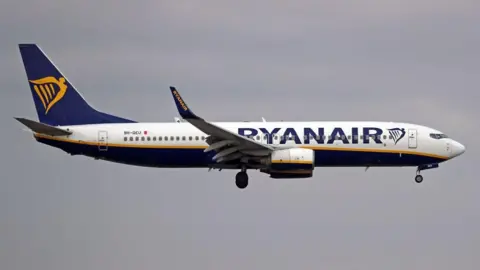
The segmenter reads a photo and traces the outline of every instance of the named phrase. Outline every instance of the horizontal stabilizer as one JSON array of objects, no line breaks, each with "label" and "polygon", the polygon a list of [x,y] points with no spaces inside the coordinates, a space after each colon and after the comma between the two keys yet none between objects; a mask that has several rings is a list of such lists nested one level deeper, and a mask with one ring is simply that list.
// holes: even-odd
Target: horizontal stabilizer
[{"label": "horizontal stabilizer", "polygon": [[53,136],[63,136],[72,134],[72,132],[45,124],[31,120],[24,118],[14,118],[23,124],[31,130],[36,133],[38,133]]}]

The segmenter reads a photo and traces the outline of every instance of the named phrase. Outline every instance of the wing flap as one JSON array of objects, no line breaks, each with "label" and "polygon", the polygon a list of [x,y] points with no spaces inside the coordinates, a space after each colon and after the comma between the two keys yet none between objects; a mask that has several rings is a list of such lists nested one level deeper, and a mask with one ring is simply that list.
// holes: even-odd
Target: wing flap
[{"label": "wing flap", "polygon": [[34,132],[37,133],[53,136],[64,136],[72,134],[72,132],[59,128],[42,123],[31,120],[24,118],[19,118],[15,117],[15,119],[27,127]]},{"label": "wing flap", "polygon": [[222,148],[231,144],[235,144],[236,142],[233,140],[222,140],[218,141],[211,143],[209,147],[204,150],[204,152],[208,152]]}]

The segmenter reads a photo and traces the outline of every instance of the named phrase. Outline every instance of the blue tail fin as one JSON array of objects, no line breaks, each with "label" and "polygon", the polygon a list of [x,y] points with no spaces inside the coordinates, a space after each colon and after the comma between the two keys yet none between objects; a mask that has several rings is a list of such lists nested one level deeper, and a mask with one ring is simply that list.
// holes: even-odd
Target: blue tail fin
[{"label": "blue tail fin", "polygon": [[54,126],[61,125],[76,125],[106,123],[131,123],[135,121],[118,117],[98,111],[91,107],[76,90],[68,80],[55,66],[48,58],[46,54],[35,44],[20,44],[19,47],[32,94],[40,122]]}]

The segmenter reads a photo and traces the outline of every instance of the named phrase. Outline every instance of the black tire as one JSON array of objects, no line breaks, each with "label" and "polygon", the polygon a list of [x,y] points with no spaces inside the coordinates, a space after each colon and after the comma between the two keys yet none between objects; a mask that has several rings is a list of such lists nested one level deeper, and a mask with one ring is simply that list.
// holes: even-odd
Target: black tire
[{"label": "black tire", "polygon": [[247,187],[248,185],[248,176],[246,172],[238,172],[236,176],[236,185],[239,189],[243,189]]},{"label": "black tire", "polygon": [[415,180],[416,183],[421,183],[423,180],[423,176],[421,175],[416,175]]}]

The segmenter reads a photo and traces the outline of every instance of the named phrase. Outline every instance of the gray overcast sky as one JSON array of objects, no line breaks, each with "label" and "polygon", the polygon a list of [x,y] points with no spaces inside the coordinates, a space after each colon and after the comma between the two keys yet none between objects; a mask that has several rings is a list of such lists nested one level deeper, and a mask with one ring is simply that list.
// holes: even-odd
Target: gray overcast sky
[{"label": "gray overcast sky", "polygon": [[[480,2],[476,0],[356,1],[137,1],[21,1],[6,0],[0,6],[0,104],[2,135],[0,194],[0,268],[8,270],[43,269],[289,269],[479,269],[480,231],[478,157],[480,66]],[[177,114],[167,86],[174,84],[196,112],[213,121],[271,120],[376,120],[412,122],[434,127],[465,144],[468,148],[464,155],[424,174],[426,180],[420,185],[414,184],[414,168],[369,169],[317,169],[312,180],[272,180],[256,171],[250,174],[250,186],[242,192],[235,187],[233,171],[210,172],[206,170],[145,169],[68,156],[61,151],[36,143],[13,116],[37,118],[17,47],[20,42],[37,42],[91,103],[102,110],[141,121],[172,121]]]}]

